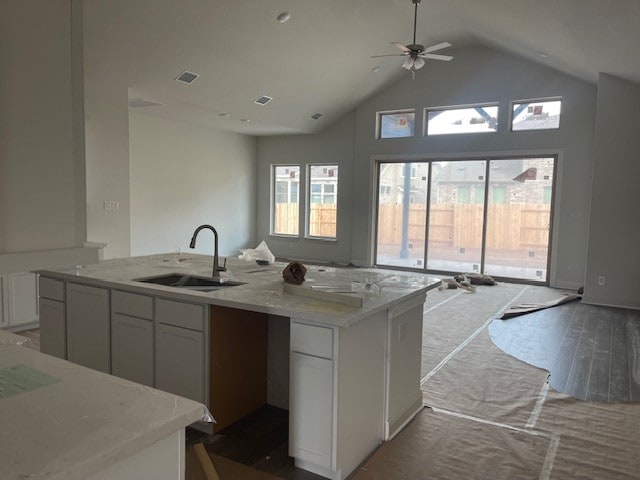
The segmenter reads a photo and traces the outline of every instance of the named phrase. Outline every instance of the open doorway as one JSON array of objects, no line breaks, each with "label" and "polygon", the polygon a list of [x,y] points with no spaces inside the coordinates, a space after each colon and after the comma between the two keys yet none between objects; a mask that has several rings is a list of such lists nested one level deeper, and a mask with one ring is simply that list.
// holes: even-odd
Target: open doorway
[{"label": "open doorway", "polygon": [[520,157],[514,158],[435,160],[411,162],[379,162],[375,262],[379,266],[420,270],[436,273],[453,274],[464,272],[486,273],[495,277],[539,283],[548,283],[553,199],[556,157]]}]

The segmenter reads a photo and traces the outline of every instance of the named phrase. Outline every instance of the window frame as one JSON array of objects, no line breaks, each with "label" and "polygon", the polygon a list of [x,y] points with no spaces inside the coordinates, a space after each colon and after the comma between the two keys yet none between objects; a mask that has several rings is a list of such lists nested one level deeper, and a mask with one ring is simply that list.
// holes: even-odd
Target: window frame
[{"label": "window frame", "polygon": [[[301,202],[300,187],[303,183],[303,170],[302,165],[290,163],[284,164],[271,164],[270,199],[270,231],[269,235],[272,236],[287,238],[300,238],[301,234],[300,221],[300,214]],[[276,169],[285,167],[296,168],[298,169],[298,175],[297,182],[298,186],[297,193],[298,215],[296,220],[298,233],[294,234],[284,233],[279,233],[275,231],[275,210],[277,195],[286,195],[288,202],[283,203],[290,203],[292,190],[289,186],[291,182],[287,182],[287,192],[283,194],[277,192],[277,187],[278,177],[276,173]]]},{"label": "window frame", "polygon": [[[406,109],[401,109],[384,111],[380,111],[376,112],[375,135],[375,139],[380,140],[385,140],[407,138],[412,138],[416,137],[416,108],[408,108]],[[414,116],[414,120],[413,133],[410,135],[399,137],[382,137],[382,119],[384,116],[398,114],[405,114],[407,113],[412,113]]]},{"label": "window frame", "polygon": [[[424,107],[423,112],[423,137],[438,137],[446,135],[459,135],[490,134],[496,134],[499,132],[500,124],[500,101],[495,101],[493,102],[487,102],[470,104],[439,106],[432,106]],[[494,130],[467,132],[429,133],[429,113],[437,111],[443,112],[459,110],[464,110],[476,108],[484,108],[487,107],[496,107],[496,126]]]},{"label": "window frame", "polygon": [[[306,183],[305,181],[306,190],[304,210],[305,214],[305,239],[329,242],[337,242],[339,233],[338,223],[339,199],[340,165],[337,163],[310,163],[306,165]],[[336,219],[335,236],[330,237],[326,236],[312,235],[310,231],[311,209],[311,197],[315,195],[320,197],[320,202],[316,203],[320,205],[325,205],[324,200],[325,195],[329,195],[335,197],[336,213]],[[320,183],[320,192],[313,193],[311,190],[312,180],[311,169],[314,167],[319,167],[324,169],[335,168],[337,174],[332,177],[326,177],[335,179],[333,192],[326,193],[324,186],[327,183]]]},{"label": "window frame", "polygon": [[[557,96],[555,97],[549,97],[529,99],[513,100],[509,102],[509,132],[512,133],[528,132],[551,131],[560,130],[562,125],[562,120],[563,96]],[[557,102],[560,101],[560,113],[557,127],[513,130],[514,122],[514,107],[516,104],[533,103],[544,103]]]}]

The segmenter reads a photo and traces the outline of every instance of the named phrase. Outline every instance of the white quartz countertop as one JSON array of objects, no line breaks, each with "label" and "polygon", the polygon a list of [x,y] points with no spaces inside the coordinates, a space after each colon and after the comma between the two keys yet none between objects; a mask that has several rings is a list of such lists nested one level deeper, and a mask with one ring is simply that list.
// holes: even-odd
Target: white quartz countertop
[{"label": "white quartz countertop", "polygon": [[81,480],[147,447],[192,423],[210,418],[206,407],[196,402],[70,363],[19,345],[21,337],[0,330],[0,374],[16,367],[42,374],[54,379],[54,383],[8,396],[0,391],[0,476],[3,480],[50,479]]},{"label": "white quartz countertop", "polygon": [[109,260],[94,265],[80,266],[76,268],[37,271],[42,275],[58,278],[67,281],[107,287],[206,304],[222,306],[296,318],[334,326],[348,326],[374,313],[401,303],[415,296],[423,297],[428,290],[435,288],[440,284],[440,279],[417,273],[380,269],[354,268],[342,268],[330,266],[304,265],[308,268],[304,286],[334,286],[339,290],[351,288],[353,282],[378,285],[380,289],[379,294],[363,293],[363,307],[357,307],[284,293],[282,273],[287,263],[277,263],[266,266],[233,258],[227,259],[227,272],[222,272],[221,276],[246,284],[208,292],[191,290],[140,282],[136,279],[174,273],[212,276],[213,256],[174,253]]}]

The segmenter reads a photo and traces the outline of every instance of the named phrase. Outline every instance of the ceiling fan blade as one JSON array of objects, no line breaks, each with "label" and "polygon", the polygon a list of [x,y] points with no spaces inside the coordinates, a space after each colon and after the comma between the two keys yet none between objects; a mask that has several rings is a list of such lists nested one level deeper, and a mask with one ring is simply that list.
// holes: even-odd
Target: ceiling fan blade
[{"label": "ceiling fan blade", "polygon": [[448,42],[443,42],[438,44],[430,46],[424,49],[422,53],[428,53],[447,48],[453,46]]},{"label": "ceiling fan blade", "polygon": [[446,61],[450,61],[455,57],[451,56],[435,54],[421,54],[417,57],[424,58]]},{"label": "ceiling fan blade", "polygon": [[408,47],[403,44],[399,42],[392,42],[390,43],[396,46],[405,52],[409,52],[411,51]]},{"label": "ceiling fan blade", "polygon": [[413,67],[414,63],[414,59],[412,57],[408,57],[404,62],[402,65],[402,68],[409,70]]},{"label": "ceiling fan blade", "polygon": [[387,57],[390,56],[405,56],[408,54],[404,53],[400,53],[398,54],[394,54],[376,55],[369,57],[371,58]]}]

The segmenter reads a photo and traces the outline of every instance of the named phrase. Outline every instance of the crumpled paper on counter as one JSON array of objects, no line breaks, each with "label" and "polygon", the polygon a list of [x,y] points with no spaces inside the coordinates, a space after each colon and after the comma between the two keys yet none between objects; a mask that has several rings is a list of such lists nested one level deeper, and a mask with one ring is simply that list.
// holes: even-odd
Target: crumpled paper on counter
[{"label": "crumpled paper on counter", "polygon": [[263,241],[254,249],[240,249],[241,253],[238,257],[239,259],[243,259],[247,261],[263,261],[272,264],[275,262],[275,257],[268,247],[265,241]]}]

